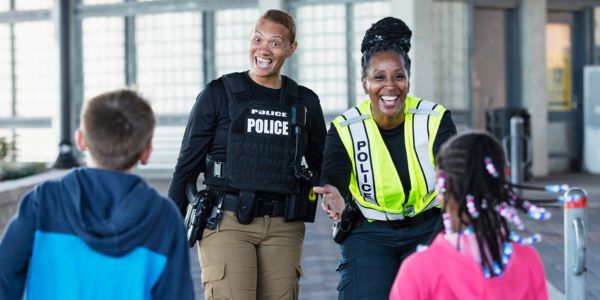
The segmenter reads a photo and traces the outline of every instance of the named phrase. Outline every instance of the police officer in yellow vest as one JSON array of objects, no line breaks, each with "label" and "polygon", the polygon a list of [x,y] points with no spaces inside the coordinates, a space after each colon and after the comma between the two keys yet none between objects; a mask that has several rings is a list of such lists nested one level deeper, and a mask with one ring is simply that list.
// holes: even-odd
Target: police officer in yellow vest
[{"label": "police officer in yellow vest", "polygon": [[315,192],[323,194],[322,208],[334,221],[339,222],[346,203],[355,204],[358,208],[358,220],[351,232],[341,243],[341,257],[339,266],[340,280],[338,287],[339,299],[387,299],[392,284],[401,262],[420,245],[429,242],[441,217],[439,205],[435,199],[434,181],[435,177],[434,156],[442,143],[457,132],[448,109],[439,104],[407,95],[409,91],[410,60],[407,54],[410,48],[411,31],[402,20],[388,17],[376,22],[366,33],[361,44],[363,76],[362,85],[369,98],[344,113],[333,121],[326,140],[324,163],[322,168],[321,187],[314,187]]}]

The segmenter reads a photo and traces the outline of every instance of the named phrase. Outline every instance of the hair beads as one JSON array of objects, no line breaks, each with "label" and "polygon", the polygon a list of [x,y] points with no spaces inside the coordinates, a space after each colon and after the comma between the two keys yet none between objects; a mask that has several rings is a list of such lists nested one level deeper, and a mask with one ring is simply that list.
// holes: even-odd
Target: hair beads
[{"label": "hair beads", "polygon": [[486,169],[491,176],[495,178],[498,178],[498,173],[495,167],[492,162],[492,159],[489,157],[485,157],[484,161]]},{"label": "hair beads", "polygon": [[564,184],[562,185],[549,185],[545,186],[545,191],[551,193],[563,193],[568,191],[569,189],[569,185]]},{"label": "hair beads", "polygon": [[446,234],[449,234],[453,232],[452,225],[451,217],[449,213],[443,213],[443,226],[444,224]]},{"label": "hair beads", "polygon": [[446,183],[444,171],[438,170],[437,175],[436,184],[437,192],[442,194],[445,193],[446,189],[445,187]]},{"label": "hair beads", "polygon": [[466,198],[468,211],[470,215],[474,218],[478,218],[479,214],[479,213],[476,206],[474,196],[470,195],[467,195]]}]

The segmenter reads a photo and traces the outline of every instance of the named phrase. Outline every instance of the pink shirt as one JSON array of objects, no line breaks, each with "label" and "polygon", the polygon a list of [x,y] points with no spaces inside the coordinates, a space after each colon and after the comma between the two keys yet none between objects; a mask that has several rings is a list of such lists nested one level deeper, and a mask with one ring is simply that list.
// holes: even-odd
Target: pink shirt
[{"label": "pink shirt", "polygon": [[415,253],[407,258],[402,264],[391,290],[390,295],[390,300],[407,299],[415,300],[422,299],[462,299],[539,299],[544,300],[548,299],[544,270],[540,256],[533,247],[513,243],[513,253],[510,258],[508,266],[502,275],[488,279],[483,276],[481,266],[473,257],[460,253],[449,241],[445,239],[444,234],[439,234],[431,245],[424,251]]}]

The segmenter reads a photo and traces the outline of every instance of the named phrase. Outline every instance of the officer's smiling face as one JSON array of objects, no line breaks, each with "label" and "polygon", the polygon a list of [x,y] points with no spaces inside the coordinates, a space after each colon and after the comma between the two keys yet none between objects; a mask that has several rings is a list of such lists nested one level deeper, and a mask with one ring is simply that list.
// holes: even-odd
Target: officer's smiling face
[{"label": "officer's smiling face", "polygon": [[280,71],[287,57],[292,55],[296,47],[296,42],[291,42],[289,38],[290,32],[286,27],[278,23],[265,19],[259,19],[250,37],[250,46],[249,51],[251,67],[250,70],[252,78],[259,81],[265,81],[279,78]]},{"label": "officer's smiling face", "polygon": [[393,127],[404,121],[404,110],[405,102],[409,89],[409,83],[408,74],[402,57],[396,53],[392,52],[380,52],[375,54],[371,57],[362,82],[365,91],[371,100],[371,109],[377,124],[385,128],[387,124]]}]

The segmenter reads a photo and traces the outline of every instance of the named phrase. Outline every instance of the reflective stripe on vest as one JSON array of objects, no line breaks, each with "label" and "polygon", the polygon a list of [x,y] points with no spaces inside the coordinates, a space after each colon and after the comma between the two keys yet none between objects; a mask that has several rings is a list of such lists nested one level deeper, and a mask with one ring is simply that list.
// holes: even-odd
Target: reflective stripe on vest
[{"label": "reflective stripe on vest", "polygon": [[[425,100],[421,100],[416,109],[409,109],[409,113],[412,113],[413,123],[413,145],[415,150],[417,161],[424,176],[426,189],[429,193],[424,198],[428,199],[434,191],[435,179],[435,168],[433,164],[434,158],[430,156],[430,137],[428,124],[430,115],[438,116],[439,112],[434,110],[437,104]],[[437,205],[437,199],[434,198],[435,204]],[[417,133],[423,133],[425,132],[428,134],[414,134]],[[433,135],[432,142],[436,138]]]},{"label": "reflective stripe on vest", "polygon": [[349,127],[352,140],[353,151],[354,171],[357,176],[359,188],[364,200],[377,206],[374,173],[370,150],[370,143],[363,120],[370,118],[370,115],[361,113],[356,107],[349,110],[342,115],[345,120],[339,124]]},{"label": "reflective stripe on vest", "polygon": [[441,105],[411,97],[407,97],[405,107],[405,120],[404,124],[406,153],[411,183],[411,190],[409,196],[404,195],[403,187],[397,171],[377,126],[371,115],[370,106],[370,100],[366,100],[337,118],[333,122],[348,153],[352,162],[352,174],[349,188],[364,216],[369,219],[382,220],[398,220],[406,216],[413,216],[436,205],[434,189],[435,173],[432,147],[445,108]]}]

